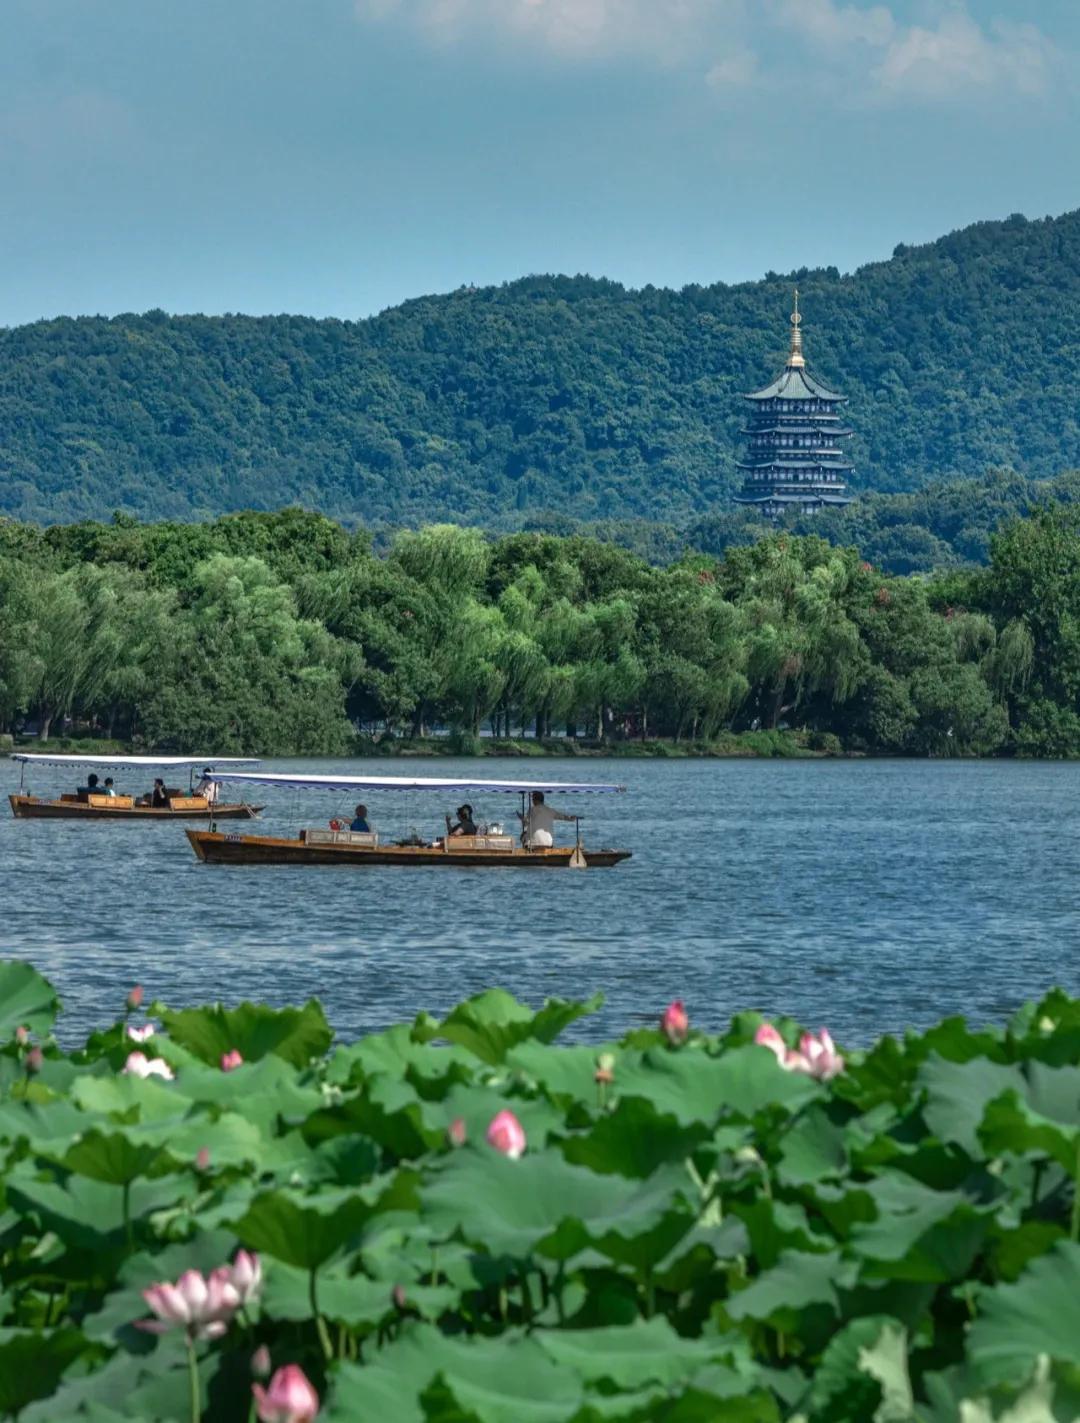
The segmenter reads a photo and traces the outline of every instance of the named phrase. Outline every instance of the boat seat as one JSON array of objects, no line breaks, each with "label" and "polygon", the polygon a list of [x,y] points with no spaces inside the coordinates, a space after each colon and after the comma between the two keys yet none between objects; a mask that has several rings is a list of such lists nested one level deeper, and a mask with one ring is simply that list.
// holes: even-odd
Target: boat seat
[{"label": "boat seat", "polygon": [[304,841],[308,844],[338,844],[374,848],[378,846],[378,832],[357,832],[349,830],[309,829],[304,834]]},{"label": "boat seat", "polygon": [[134,801],[130,795],[119,795],[111,796],[103,794],[90,794],[87,798],[87,803],[93,808],[118,809],[128,809],[133,807]]},{"label": "boat seat", "polygon": [[444,848],[449,853],[455,853],[479,851],[512,852],[514,848],[514,837],[510,835],[478,835],[469,836],[447,836],[444,841]]},{"label": "boat seat", "polygon": [[186,796],[176,795],[169,798],[170,809],[190,811],[197,810],[209,810],[209,804],[204,796]]}]

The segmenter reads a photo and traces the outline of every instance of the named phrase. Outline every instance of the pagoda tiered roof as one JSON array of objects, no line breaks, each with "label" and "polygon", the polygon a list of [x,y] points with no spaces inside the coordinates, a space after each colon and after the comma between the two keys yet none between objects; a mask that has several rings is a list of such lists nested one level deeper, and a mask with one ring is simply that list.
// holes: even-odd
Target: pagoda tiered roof
[{"label": "pagoda tiered roof", "polygon": [[829,390],[808,373],[805,367],[793,366],[789,364],[777,379],[768,386],[756,392],[746,394],[744,398],[755,401],[764,401],[778,398],[788,400],[818,400],[844,404],[848,398]]}]

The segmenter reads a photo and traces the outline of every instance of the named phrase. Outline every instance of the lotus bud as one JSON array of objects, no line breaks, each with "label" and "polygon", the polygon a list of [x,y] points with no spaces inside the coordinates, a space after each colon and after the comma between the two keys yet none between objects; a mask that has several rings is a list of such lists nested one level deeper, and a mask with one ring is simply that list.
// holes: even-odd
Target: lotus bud
[{"label": "lotus bud", "polygon": [[1041,1033],[1053,1033],[1058,1025],[1054,1019],[1044,1015],[1038,1020],[1037,1027]]},{"label": "lotus bud", "polygon": [[525,1152],[527,1142],[523,1127],[512,1111],[505,1109],[495,1116],[487,1128],[486,1139],[488,1144],[511,1159],[516,1160]]},{"label": "lotus bud", "polygon": [[220,1062],[221,1070],[225,1072],[229,1072],[234,1070],[243,1064],[244,1059],[238,1050],[234,1048],[221,1056]]},{"label": "lotus bud", "polygon": [[41,1071],[44,1064],[44,1055],[41,1047],[35,1044],[27,1053],[24,1062],[26,1071],[31,1074],[35,1074]]},{"label": "lotus bud", "polygon": [[263,1423],[313,1423],[319,1410],[319,1398],[315,1390],[299,1366],[291,1364],[278,1370],[271,1379],[268,1388],[264,1389],[258,1383],[251,1385],[259,1420]]},{"label": "lotus bud", "polygon": [[237,1253],[231,1268],[231,1282],[236,1291],[241,1305],[244,1306],[258,1299],[262,1282],[262,1268],[260,1258],[257,1253],[249,1253],[241,1248]]},{"label": "lotus bud", "polygon": [[135,985],[128,994],[126,1001],[126,1007],[128,1012],[133,1012],[139,1009],[143,1001],[144,991],[141,985]]},{"label": "lotus bud", "polygon": [[271,1356],[268,1348],[264,1343],[256,1349],[251,1358],[250,1367],[252,1376],[259,1380],[264,1380],[270,1377],[272,1369]]},{"label": "lotus bud", "polygon": [[404,1311],[408,1305],[408,1300],[406,1292],[402,1285],[398,1284],[393,1287],[392,1294],[392,1300],[395,1307],[400,1311]]},{"label": "lotus bud", "polygon": [[25,1046],[29,1040],[29,1029],[24,1025],[19,1025],[15,1030],[14,1037],[16,1043],[20,1046]]},{"label": "lotus bud", "polygon": [[210,1152],[208,1147],[204,1146],[198,1152],[195,1158],[196,1169],[203,1172],[209,1169],[211,1158]]},{"label": "lotus bud", "polygon": [[448,1142],[454,1147],[460,1147],[465,1144],[467,1136],[466,1124],[463,1118],[457,1117],[450,1124],[447,1130]]},{"label": "lotus bud", "polygon": [[661,1030],[672,1045],[679,1045],[686,1040],[689,1030],[689,1019],[682,1000],[676,1000],[672,1001],[663,1012],[660,1024]]},{"label": "lotus bud", "polygon": [[609,1085],[614,1082],[614,1069],[616,1060],[614,1054],[608,1053],[598,1055],[594,1079],[598,1084]]}]

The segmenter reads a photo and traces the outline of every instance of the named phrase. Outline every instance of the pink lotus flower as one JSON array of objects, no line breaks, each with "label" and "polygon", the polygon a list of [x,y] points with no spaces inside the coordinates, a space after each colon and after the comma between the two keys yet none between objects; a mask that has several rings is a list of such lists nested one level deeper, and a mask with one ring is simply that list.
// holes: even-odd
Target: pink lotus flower
[{"label": "pink lotus flower", "polygon": [[174,1078],[174,1073],[167,1063],[161,1058],[148,1059],[142,1051],[133,1051],[129,1055],[122,1070],[123,1074],[134,1075],[144,1079],[155,1075],[169,1081]]},{"label": "pink lotus flower", "polygon": [[243,1065],[244,1059],[238,1050],[234,1048],[221,1056],[220,1063],[221,1070],[225,1072],[230,1072]]},{"label": "pink lotus flower", "polygon": [[824,1028],[818,1038],[808,1032],[801,1037],[799,1050],[789,1049],[777,1029],[772,1024],[762,1024],[755,1034],[755,1042],[773,1052],[781,1066],[786,1070],[799,1072],[823,1081],[829,1080],[843,1070],[843,1059],[836,1051],[830,1035]]},{"label": "pink lotus flower", "polygon": [[35,1074],[41,1071],[44,1064],[44,1056],[42,1048],[36,1044],[28,1050],[24,1062],[25,1070],[30,1074]]},{"label": "pink lotus flower", "polygon": [[258,1347],[253,1354],[250,1363],[251,1374],[257,1379],[263,1380],[269,1378],[272,1370],[271,1356],[268,1347],[264,1344]]},{"label": "pink lotus flower", "polygon": [[460,1147],[464,1145],[467,1138],[467,1131],[464,1119],[457,1116],[450,1124],[447,1130],[448,1142],[454,1147]]},{"label": "pink lotus flower", "polygon": [[526,1149],[526,1137],[523,1127],[512,1111],[504,1109],[495,1116],[487,1128],[486,1139],[488,1144],[511,1159],[518,1159]]},{"label": "pink lotus flower", "polygon": [[241,1307],[257,1300],[261,1289],[262,1279],[262,1267],[258,1254],[239,1249],[231,1267],[231,1282],[238,1295]]},{"label": "pink lotus flower", "polygon": [[29,1040],[29,1029],[24,1025],[19,1025],[15,1030],[14,1036],[17,1044],[21,1046],[25,1046]]},{"label": "pink lotus flower", "polygon": [[844,1070],[844,1059],[837,1051],[830,1034],[823,1027],[817,1036],[811,1033],[804,1033],[800,1040],[800,1054],[809,1064],[810,1073],[819,1080],[828,1081]]},{"label": "pink lotus flower", "polygon": [[142,1043],[147,1041],[155,1034],[155,1027],[152,1023],[148,1023],[140,1027],[129,1025],[126,1030],[127,1037],[135,1042]]},{"label": "pink lotus flower", "polygon": [[210,1167],[211,1156],[209,1148],[204,1146],[198,1152],[195,1158],[195,1164],[197,1169],[201,1171],[205,1171]]},{"label": "pink lotus flower", "polygon": [[251,1386],[260,1423],[313,1423],[319,1411],[319,1396],[299,1366],[291,1364],[276,1371],[266,1389],[256,1383]]},{"label": "pink lotus flower", "polygon": [[136,1011],[142,1004],[144,995],[144,991],[141,985],[135,985],[128,994],[126,1001],[126,1006],[128,1011]]},{"label": "pink lotus flower", "polygon": [[213,1339],[223,1336],[240,1303],[239,1295],[232,1281],[230,1266],[221,1266],[205,1278],[198,1270],[187,1270],[174,1284],[166,1282],[155,1283],[141,1293],[156,1319],[136,1321],[136,1328],[155,1334],[164,1334],[177,1327],[183,1327],[191,1339]]},{"label": "pink lotus flower", "polygon": [[671,1002],[663,1012],[660,1024],[661,1030],[673,1046],[683,1043],[686,1039],[689,1031],[689,1019],[682,1000],[677,999]]}]

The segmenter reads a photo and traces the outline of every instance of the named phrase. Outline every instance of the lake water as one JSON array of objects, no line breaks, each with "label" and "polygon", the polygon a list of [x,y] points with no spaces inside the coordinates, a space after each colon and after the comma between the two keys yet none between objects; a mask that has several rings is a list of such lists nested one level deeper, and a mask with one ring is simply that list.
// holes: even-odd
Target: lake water
[{"label": "lake water", "polygon": [[[603,990],[606,1007],[577,1036],[618,1035],[682,996],[695,1023],[713,1031],[744,1007],[789,1014],[852,1043],[959,1012],[978,1022],[1002,1020],[1022,1001],[1055,985],[1080,992],[1077,866],[1080,861],[1080,765],[906,761],[453,761],[347,762],[347,773],[606,780],[627,784],[626,796],[566,799],[566,807],[585,811],[586,843],[627,846],[635,858],[609,871],[526,873],[507,870],[232,867],[197,863],[179,826],[92,825],[0,818],[0,955],[28,958],[56,984],[65,1003],[63,1038],[113,1019],[132,983],[176,1006],[249,997],[284,1005],[318,996],[344,1039],[499,985],[537,1006],[546,996],[578,997]],[[380,830],[437,834],[455,798],[371,793],[364,797]],[[288,833],[349,809],[347,797],[273,790],[262,820],[268,832]],[[479,819],[512,819],[515,797],[472,795]],[[33,771],[33,791],[55,795],[72,779],[56,771]],[[264,769],[345,770],[346,763],[280,761]],[[5,793],[18,785],[18,767],[0,760]]]}]

